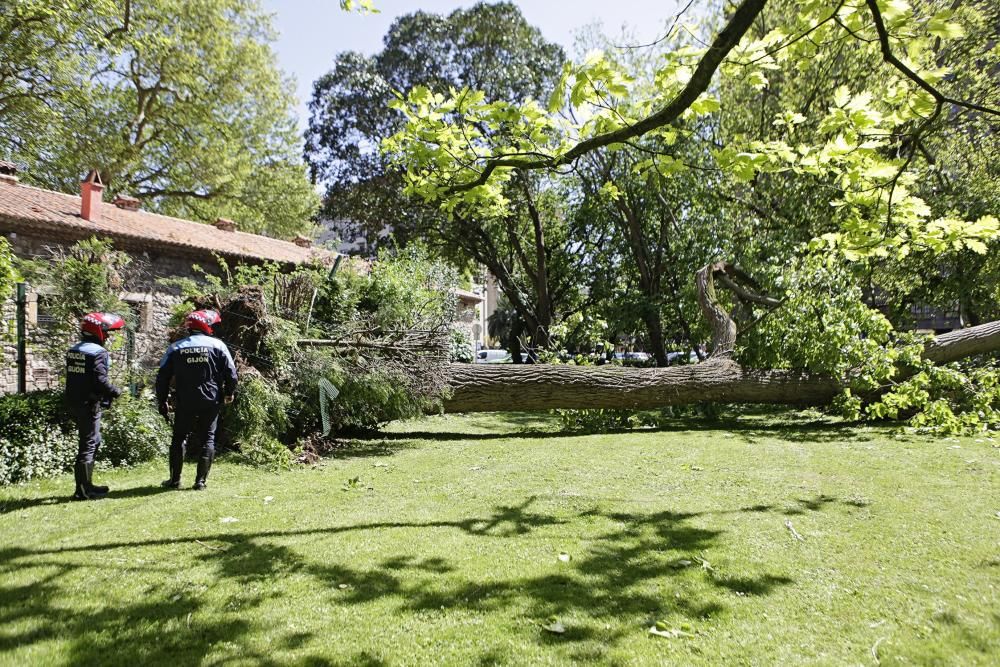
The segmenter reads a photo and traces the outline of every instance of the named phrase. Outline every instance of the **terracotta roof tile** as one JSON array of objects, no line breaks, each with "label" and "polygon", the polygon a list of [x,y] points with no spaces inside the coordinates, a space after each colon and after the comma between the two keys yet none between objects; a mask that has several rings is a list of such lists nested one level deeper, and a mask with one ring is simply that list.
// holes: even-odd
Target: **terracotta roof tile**
[{"label": "terracotta roof tile", "polygon": [[92,222],[80,218],[81,201],[80,197],[24,185],[0,182],[0,217],[29,231],[33,229],[39,232],[55,229],[62,229],[84,235],[88,233],[161,246],[218,253],[224,256],[298,264],[312,259],[331,260],[336,254],[323,249],[301,247],[293,243],[248,233],[223,231],[211,225],[146,212],[121,209],[108,202],[103,202],[99,222]]}]

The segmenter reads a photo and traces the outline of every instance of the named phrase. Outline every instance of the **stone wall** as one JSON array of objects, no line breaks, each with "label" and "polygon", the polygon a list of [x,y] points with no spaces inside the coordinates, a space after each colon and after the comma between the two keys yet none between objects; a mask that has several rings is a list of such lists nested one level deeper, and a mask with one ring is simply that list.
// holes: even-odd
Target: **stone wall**
[{"label": "stone wall", "polygon": [[[139,321],[134,342],[134,362],[139,378],[155,369],[167,345],[168,323],[175,307],[182,300],[176,287],[162,285],[159,281],[165,278],[196,278],[201,276],[192,269],[194,263],[211,272],[220,270],[212,257],[177,257],[150,250],[129,249],[138,268],[136,275],[121,296],[129,304]],[[61,357],[62,342],[53,341],[45,326],[44,285],[31,285],[29,295],[27,356],[27,387],[29,391],[61,386],[63,373]],[[0,337],[0,394],[14,392],[17,388],[16,343],[16,307],[12,293],[1,304],[4,325]],[[18,234],[8,236],[16,255],[23,258],[48,258],[54,251],[68,246],[52,240]],[[112,373],[115,381],[124,385],[127,374],[127,348],[125,336],[121,336],[117,344],[112,346]]]}]

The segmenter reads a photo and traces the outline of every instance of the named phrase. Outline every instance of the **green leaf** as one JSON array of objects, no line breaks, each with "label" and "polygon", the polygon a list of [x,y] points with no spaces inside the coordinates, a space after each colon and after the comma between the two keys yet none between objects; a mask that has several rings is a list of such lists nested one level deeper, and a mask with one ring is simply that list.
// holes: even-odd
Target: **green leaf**
[{"label": "green leaf", "polygon": [[949,20],[954,14],[954,10],[944,10],[934,15],[928,22],[927,26],[929,33],[943,39],[954,39],[962,37],[966,34],[964,27],[960,24]]},{"label": "green leaf", "polygon": [[717,111],[722,107],[717,98],[704,96],[705,97],[699,97],[690,107],[691,112],[697,115],[700,115]]},{"label": "green leaf", "polygon": [[833,97],[834,104],[838,107],[843,107],[847,105],[851,98],[851,94],[849,90],[845,85],[840,85],[835,91]]}]

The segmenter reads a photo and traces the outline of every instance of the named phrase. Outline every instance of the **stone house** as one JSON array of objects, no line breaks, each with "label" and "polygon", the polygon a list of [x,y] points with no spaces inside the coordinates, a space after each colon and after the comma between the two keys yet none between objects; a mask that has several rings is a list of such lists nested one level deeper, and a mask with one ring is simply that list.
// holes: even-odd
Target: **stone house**
[{"label": "stone house", "polygon": [[[23,258],[45,258],[83,239],[94,237],[110,240],[116,249],[129,253],[142,268],[141,277],[121,295],[132,310],[137,323],[133,359],[142,367],[153,368],[167,343],[167,322],[175,305],[181,301],[177,288],[162,285],[161,278],[200,277],[192,268],[195,264],[210,272],[220,272],[216,257],[222,257],[228,264],[273,262],[287,269],[313,260],[331,264],[336,254],[314,247],[305,236],[287,241],[237,231],[237,223],[221,218],[211,225],[141,211],[138,199],[120,196],[111,202],[103,202],[103,186],[94,172],[81,184],[81,195],[70,195],[20,184],[13,164],[0,162],[0,233],[9,241],[16,256]],[[30,286],[27,308],[28,338],[26,390],[58,386],[61,368],[51,368],[48,360],[31,349],[43,340],[49,318],[46,313],[44,285]],[[0,295],[4,324],[0,339],[0,394],[17,389],[17,355],[13,336],[16,311],[13,295]],[[124,367],[124,350],[113,351],[118,369]]]}]

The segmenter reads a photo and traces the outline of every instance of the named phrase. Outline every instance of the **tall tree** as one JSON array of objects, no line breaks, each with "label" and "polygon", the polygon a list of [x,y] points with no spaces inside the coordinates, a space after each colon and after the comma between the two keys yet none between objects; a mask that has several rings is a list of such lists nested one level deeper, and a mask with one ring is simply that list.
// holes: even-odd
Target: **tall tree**
[{"label": "tall tree", "polygon": [[[14,84],[0,84],[0,128],[5,130],[0,150],[28,166],[26,181],[73,192],[83,171],[99,168],[110,193],[126,193],[139,197],[151,210],[203,220],[224,216],[239,220],[243,229],[283,237],[309,230],[318,202],[300,158],[290,82],[279,72],[270,43],[274,38],[269,18],[256,0],[180,0],[71,2],[56,11],[44,9],[49,4],[28,0],[0,10],[0,32],[15,36],[4,46],[6,67],[16,69]],[[4,90],[25,96],[17,108],[2,106]]]},{"label": "tall tree", "polygon": [[420,87],[440,92],[467,87],[479,88],[490,101],[512,103],[545,96],[558,75],[564,59],[560,46],[545,41],[540,32],[526,22],[513,2],[479,3],[467,9],[459,9],[446,16],[420,11],[396,18],[385,37],[383,50],[371,57],[353,52],[338,53],[331,70],[314,83],[305,153],[313,178],[326,188],[323,212],[329,218],[349,222],[376,247],[382,231],[391,224],[398,241],[404,242],[408,237],[440,222],[441,214],[435,209],[404,196],[402,170],[392,166],[379,150],[381,142],[402,128],[406,118],[389,107],[397,92]]},{"label": "tall tree", "polygon": [[[586,262],[586,253],[569,254],[566,212],[545,179],[525,176],[505,191],[512,208],[499,216],[440,211],[435,205],[406,197],[404,173],[380,152],[381,143],[404,127],[406,117],[394,108],[398,92],[419,88],[430,95],[474,87],[488,100],[514,110],[527,100],[543,98],[554,84],[564,60],[561,48],[544,40],[539,31],[528,24],[512,2],[480,3],[444,16],[419,11],[396,19],[385,38],[383,51],[371,57],[349,52],[338,55],[332,70],[315,82],[305,153],[314,177],[327,188],[323,213],[332,218],[351,222],[375,246],[387,225],[393,228],[395,241],[404,243],[414,234],[460,265],[469,262],[482,266],[494,275],[533,344],[543,344],[557,313],[572,308],[580,294],[575,268]],[[500,118],[486,132],[505,132]]]}]

